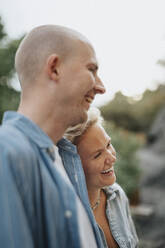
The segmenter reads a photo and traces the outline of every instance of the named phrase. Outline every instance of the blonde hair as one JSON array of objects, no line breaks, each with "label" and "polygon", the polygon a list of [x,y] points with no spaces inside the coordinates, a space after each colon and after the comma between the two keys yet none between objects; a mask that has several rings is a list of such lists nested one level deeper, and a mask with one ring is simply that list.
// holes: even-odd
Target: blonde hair
[{"label": "blonde hair", "polygon": [[82,135],[84,135],[89,128],[95,124],[101,124],[101,126],[103,122],[103,118],[101,116],[100,110],[97,108],[92,107],[88,112],[88,117],[86,122],[85,123],[81,123],[75,126],[71,127],[69,127],[66,131],[64,135],[64,137],[71,141],[73,144],[77,144],[78,139],[82,137]]}]

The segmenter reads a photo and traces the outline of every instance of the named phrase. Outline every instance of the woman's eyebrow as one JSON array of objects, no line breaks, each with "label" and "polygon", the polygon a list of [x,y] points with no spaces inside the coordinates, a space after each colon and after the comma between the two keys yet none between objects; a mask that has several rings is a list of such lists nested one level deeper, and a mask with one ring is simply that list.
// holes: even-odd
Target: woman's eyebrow
[{"label": "woman's eyebrow", "polygon": [[[96,154],[96,153],[101,152],[105,149],[105,147],[101,147],[103,148],[96,149],[95,151],[91,152],[91,154],[89,154],[89,157],[91,157]],[[111,144],[111,139],[108,135],[108,139],[106,143],[106,148],[107,146],[110,142]]]},{"label": "woman's eyebrow", "polygon": [[101,148],[99,149],[98,149],[94,151],[90,154],[90,158],[91,157],[96,154],[96,153],[101,152],[105,149]]},{"label": "woman's eyebrow", "polygon": [[110,142],[111,145],[111,138],[109,136],[107,143],[107,146]]}]

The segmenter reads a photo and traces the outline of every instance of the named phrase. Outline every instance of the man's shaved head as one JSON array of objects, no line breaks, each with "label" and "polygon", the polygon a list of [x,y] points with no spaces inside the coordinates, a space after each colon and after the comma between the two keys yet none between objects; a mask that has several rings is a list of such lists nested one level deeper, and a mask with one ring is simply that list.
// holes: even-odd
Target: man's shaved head
[{"label": "man's shaved head", "polygon": [[89,43],[85,37],[79,33],[71,29],[65,27],[53,25],[44,25],[33,29],[30,33],[25,36],[20,45],[17,51],[15,59],[15,65],[21,85],[25,83],[35,81],[42,70],[45,63],[47,59],[51,54],[55,54],[59,56],[63,60],[69,58],[69,56],[74,54],[74,49],[76,52],[76,42],[81,41]]}]

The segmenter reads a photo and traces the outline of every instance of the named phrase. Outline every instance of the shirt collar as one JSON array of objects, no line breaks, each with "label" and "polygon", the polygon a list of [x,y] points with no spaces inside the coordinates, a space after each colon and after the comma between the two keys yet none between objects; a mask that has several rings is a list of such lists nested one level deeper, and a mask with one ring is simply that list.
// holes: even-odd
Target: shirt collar
[{"label": "shirt collar", "polygon": [[[44,148],[47,149],[48,153],[54,158],[54,147],[53,149],[54,144],[52,140],[50,138],[41,128],[28,118],[25,116],[17,112],[13,111],[8,111],[6,112],[5,112],[2,123],[13,125],[17,127],[20,130],[33,142],[37,144],[40,148]],[[57,144],[57,146],[61,149],[68,151],[72,153],[77,154],[77,150],[76,146],[71,143],[70,141],[65,138],[62,138]]]},{"label": "shirt collar", "polygon": [[120,189],[118,188],[120,188],[118,184],[116,183],[113,184],[113,185],[105,187],[103,187],[103,189],[105,192],[107,196],[107,198],[112,199],[114,199],[115,198],[117,193],[118,193]]},{"label": "shirt collar", "polygon": [[72,153],[77,154],[77,149],[75,145],[70,142],[70,141],[65,138],[62,138],[57,144],[58,147],[66,151],[68,151]]},{"label": "shirt collar", "polygon": [[25,116],[17,112],[11,111],[6,111],[3,118],[3,123],[11,125],[11,124],[16,127],[24,133],[31,141],[35,143],[41,148],[49,148],[53,146],[53,142],[45,132],[37,125],[28,118]]}]

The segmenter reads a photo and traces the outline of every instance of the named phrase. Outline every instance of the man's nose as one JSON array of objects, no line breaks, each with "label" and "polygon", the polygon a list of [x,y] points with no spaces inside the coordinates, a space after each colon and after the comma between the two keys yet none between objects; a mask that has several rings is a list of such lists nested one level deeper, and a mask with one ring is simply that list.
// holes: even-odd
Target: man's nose
[{"label": "man's nose", "polygon": [[106,90],[103,83],[99,77],[98,77],[94,88],[95,90],[95,94],[103,94],[107,91]]}]

